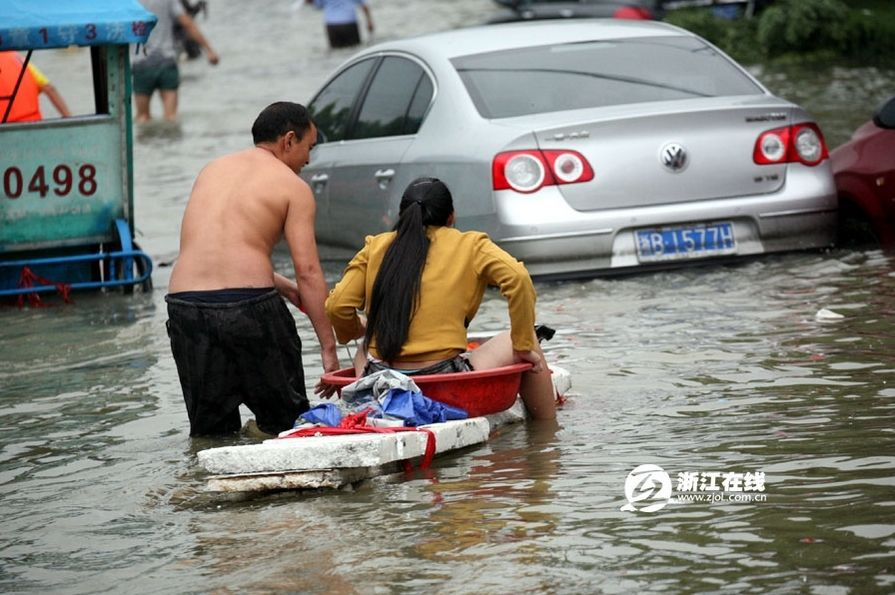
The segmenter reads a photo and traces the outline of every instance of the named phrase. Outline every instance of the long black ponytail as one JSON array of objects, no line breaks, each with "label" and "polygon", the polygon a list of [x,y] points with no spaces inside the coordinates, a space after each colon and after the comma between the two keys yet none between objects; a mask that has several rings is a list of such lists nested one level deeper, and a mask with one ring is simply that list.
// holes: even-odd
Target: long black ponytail
[{"label": "long black ponytail", "polygon": [[421,279],[429,247],[429,240],[426,234],[426,225],[445,226],[454,210],[451,193],[445,184],[436,178],[420,178],[415,180],[405,189],[399,208],[399,219],[395,226],[396,237],[387,250],[373,286],[368,316],[365,338],[367,346],[374,337],[381,360],[388,362],[396,361],[408,336],[411,321],[419,302]]}]

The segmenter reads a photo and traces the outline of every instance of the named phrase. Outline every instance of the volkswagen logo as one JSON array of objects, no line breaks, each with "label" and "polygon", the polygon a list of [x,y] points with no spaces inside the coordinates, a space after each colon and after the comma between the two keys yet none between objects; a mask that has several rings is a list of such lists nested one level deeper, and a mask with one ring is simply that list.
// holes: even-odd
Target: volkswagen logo
[{"label": "volkswagen logo", "polygon": [[660,160],[665,167],[672,172],[677,173],[682,171],[688,166],[688,157],[686,151],[682,145],[672,142],[663,146],[660,152]]}]

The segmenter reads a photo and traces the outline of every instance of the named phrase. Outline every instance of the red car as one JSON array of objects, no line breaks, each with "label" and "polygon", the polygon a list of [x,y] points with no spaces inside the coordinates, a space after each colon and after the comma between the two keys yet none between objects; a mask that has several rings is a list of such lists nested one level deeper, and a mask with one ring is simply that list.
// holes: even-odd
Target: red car
[{"label": "red car", "polygon": [[839,195],[840,231],[840,243],[851,244],[875,243],[887,247],[895,247],[895,97],[892,97],[879,108],[872,119],[857,129],[850,140],[830,153],[836,187]]}]

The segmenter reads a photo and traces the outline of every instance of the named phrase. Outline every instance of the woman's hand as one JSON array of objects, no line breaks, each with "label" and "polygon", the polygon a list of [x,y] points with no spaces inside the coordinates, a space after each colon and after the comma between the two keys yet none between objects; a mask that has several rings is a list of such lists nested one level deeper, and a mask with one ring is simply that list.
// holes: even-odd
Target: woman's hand
[{"label": "woman's hand", "polygon": [[514,358],[518,361],[524,361],[532,364],[532,372],[538,373],[544,370],[544,364],[543,360],[538,352],[533,350],[531,351],[518,351],[514,350]]}]

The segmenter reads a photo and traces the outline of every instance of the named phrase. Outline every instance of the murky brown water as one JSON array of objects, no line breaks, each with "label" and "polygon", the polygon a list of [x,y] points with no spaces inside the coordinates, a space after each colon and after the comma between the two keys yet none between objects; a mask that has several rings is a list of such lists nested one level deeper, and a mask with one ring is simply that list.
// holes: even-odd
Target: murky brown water
[{"label": "murky brown water", "polygon": [[[895,438],[891,424],[895,398],[895,260],[882,252],[835,251],[770,257],[742,263],[622,278],[539,286],[541,320],[559,329],[547,356],[574,373],[574,395],[560,415],[561,428],[509,427],[487,445],[439,460],[430,473],[380,478],[353,492],[275,496],[236,504],[204,496],[194,452],[217,442],[190,440],[177,378],[164,330],[164,292],[170,268],[158,267],[150,294],[76,296],[76,305],[24,311],[0,309],[0,493],[4,511],[0,536],[0,591],[45,593],[148,592],[557,592],[722,591],[844,593],[895,590]],[[185,64],[179,131],[156,126],[139,131],[135,154],[137,240],[159,266],[176,258],[178,224],[192,181],[207,159],[249,145],[249,124],[264,105],[281,97],[304,101],[348,52],[328,53],[318,14],[298,4],[270,3],[247,12],[244,2],[214,0],[201,26],[223,56],[217,69],[200,62]],[[772,89],[805,104],[819,119],[832,147],[840,143],[894,85],[890,70],[830,68],[815,72],[754,70]],[[626,476],[640,464],[660,465],[677,485],[678,473],[765,473],[763,502],[674,502],[653,513],[623,511]],[[379,39],[484,20],[492,6],[487,0],[395,1],[374,4]],[[41,65],[76,107],[86,100],[68,80],[81,58],[75,51],[43,55]],[[495,298],[485,304],[474,326],[486,331],[505,325],[503,302]],[[309,324],[299,319],[309,372],[320,368]],[[823,307],[845,316],[833,322],[815,318]],[[329,281],[336,280],[342,261],[327,262]]]}]

